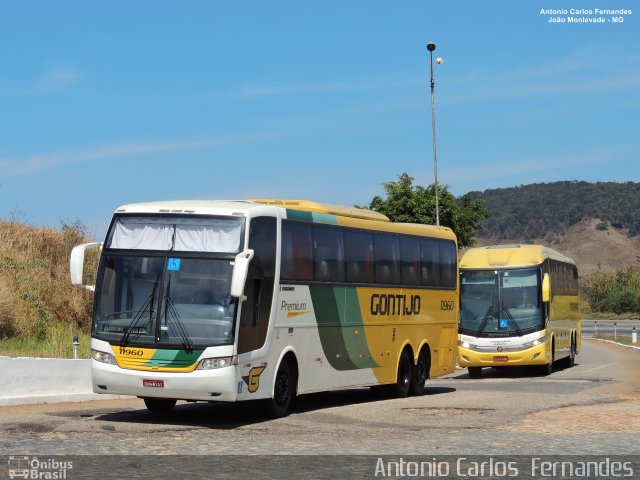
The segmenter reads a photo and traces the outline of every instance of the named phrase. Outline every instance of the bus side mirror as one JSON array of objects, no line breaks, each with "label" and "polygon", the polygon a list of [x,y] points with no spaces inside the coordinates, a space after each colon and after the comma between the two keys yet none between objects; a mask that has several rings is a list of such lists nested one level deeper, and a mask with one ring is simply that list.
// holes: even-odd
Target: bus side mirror
[{"label": "bus side mirror", "polygon": [[70,272],[71,282],[73,286],[86,289],[91,291],[95,291],[95,285],[87,285],[83,284],[84,263],[85,253],[88,250],[95,248],[102,248],[102,242],[91,242],[93,243],[82,244],[73,248],[70,257]]},{"label": "bus side mirror", "polygon": [[231,282],[230,295],[243,301],[247,298],[244,295],[244,289],[248,272],[249,264],[254,255],[254,250],[248,249],[235,256],[235,259]]},{"label": "bus side mirror", "polygon": [[550,281],[549,274],[545,273],[543,278],[542,285],[542,301],[545,302],[549,302],[550,300]]}]

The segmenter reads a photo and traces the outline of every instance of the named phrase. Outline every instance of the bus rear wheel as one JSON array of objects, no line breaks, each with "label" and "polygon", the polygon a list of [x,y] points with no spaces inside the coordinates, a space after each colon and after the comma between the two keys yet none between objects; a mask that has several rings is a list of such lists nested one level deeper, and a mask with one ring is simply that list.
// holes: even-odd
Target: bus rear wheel
[{"label": "bus rear wheel", "polygon": [[412,395],[419,396],[424,394],[425,383],[429,376],[429,371],[430,367],[427,355],[424,349],[419,353],[416,365],[413,369],[413,372],[410,390]]},{"label": "bus rear wheel", "polygon": [[411,390],[411,386],[413,375],[413,364],[411,356],[405,348],[402,353],[398,364],[397,377],[397,381],[394,390],[395,396],[399,398],[404,398],[408,396]]},{"label": "bus rear wheel", "polygon": [[468,367],[468,371],[470,379],[471,378],[477,379],[481,378],[482,367]]},{"label": "bus rear wheel", "polygon": [[566,364],[567,368],[572,368],[575,364],[575,356],[576,348],[574,340],[572,338],[569,355],[566,360]]},{"label": "bus rear wheel", "polygon": [[155,414],[167,414],[171,412],[175,406],[177,401],[176,399],[152,398],[147,397],[143,399],[148,410]]}]

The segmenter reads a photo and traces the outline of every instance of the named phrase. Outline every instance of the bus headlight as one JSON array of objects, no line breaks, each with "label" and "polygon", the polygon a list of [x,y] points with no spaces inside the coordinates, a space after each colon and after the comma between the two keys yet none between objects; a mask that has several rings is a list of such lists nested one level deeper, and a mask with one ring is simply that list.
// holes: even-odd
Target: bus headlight
[{"label": "bus headlight", "polygon": [[227,367],[231,365],[235,365],[237,362],[237,357],[229,357],[209,358],[203,359],[198,365],[197,369],[214,369]]},{"label": "bus headlight", "polygon": [[544,336],[540,338],[532,341],[523,343],[523,346],[528,347],[532,347],[537,346],[544,343],[546,340],[546,336]]},{"label": "bus headlight", "polygon": [[116,362],[114,357],[112,354],[92,349],[91,351],[91,355],[93,359],[99,362],[109,364],[116,365]]},{"label": "bus headlight", "polygon": [[475,347],[475,345],[469,343],[469,342],[464,341],[460,341],[459,340],[458,345],[462,347],[462,348],[471,349]]}]

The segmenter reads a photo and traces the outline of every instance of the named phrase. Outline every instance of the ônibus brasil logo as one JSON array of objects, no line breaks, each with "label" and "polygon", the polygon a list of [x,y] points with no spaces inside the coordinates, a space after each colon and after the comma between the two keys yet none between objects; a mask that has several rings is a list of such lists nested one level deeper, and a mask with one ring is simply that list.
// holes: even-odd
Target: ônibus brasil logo
[{"label": "\u00f4nibus brasil logo", "polygon": [[38,457],[18,456],[9,456],[8,462],[9,472],[9,476],[12,480],[16,478],[46,480],[62,480],[67,479],[67,472],[73,468],[72,461],[63,461],[51,458],[43,459],[38,459]]}]

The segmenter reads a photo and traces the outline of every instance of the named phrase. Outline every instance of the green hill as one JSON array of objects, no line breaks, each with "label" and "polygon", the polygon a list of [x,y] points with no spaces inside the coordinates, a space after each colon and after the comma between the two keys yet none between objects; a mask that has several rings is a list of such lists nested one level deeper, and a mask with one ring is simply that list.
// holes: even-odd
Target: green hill
[{"label": "green hill", "polygon": [[564,181],[560,182],[524,185],[517,187],[486,190],[482,192],[471,192],[472,198],[483,202],[489,213],[489,217],[483,224],[485,230],[478,237],[498,240],[527,241],[543,238],[554,238],[564,235],[574,226],[591,219],[599,219],[601,223],[597,228],[603,230],[609,227],[623,231],[631,238],[640,234],[640,183],[630,182],[621,183],[609,182],[592,183],[581,181]]}]

